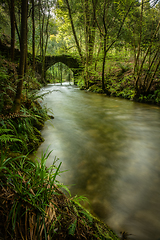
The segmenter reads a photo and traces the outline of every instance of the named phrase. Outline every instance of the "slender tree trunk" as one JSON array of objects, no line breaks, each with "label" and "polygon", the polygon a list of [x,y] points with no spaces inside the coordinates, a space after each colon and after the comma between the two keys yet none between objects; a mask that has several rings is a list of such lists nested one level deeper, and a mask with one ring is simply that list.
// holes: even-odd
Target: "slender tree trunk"
[{"label": "slender tree trunk", "polygon": [[138,85],[141,80],[141,76],[143,71],[143,66],[147,57],[151,47],[152,47],[153,41],[160,27],[160,20],[157,26],[156,30],[153,36],[146,52],[144,56],[141,64],[140,67],[137,77],[135,83],[138,94],[139,94]]},{"label": "slender tree trunk", "polygon": [[[104,32],[103,34],[102,31],[99,26],[98,24],[98,28],[99,28],[101,34],[103,35],[104,39],[104,50],[103,57],[102,74],[102,88],[105,92],[104,76],[105,78],[104,70],[105,72],[105,60],[107,53],[118,39],[120,35],[121,31],[127,16],[133,4],[133,1],[130,5],[126,13],[125,14],[121,23],[118,31],[115,40],[113,40],[107,47],[107,41],[108,29],[109,25],[106,24],[106,20],[108,13],[108,12],[110,1],[106,2],[106,0],[104,2],[103,22]],[[107,7],[106,5],[107,3]]]},{"label": "slender tree trunk", "polygon": [[[104,40],[103,53],[104,51],[103,55],[103,59],[102,70],[102,90],[105,91],[105,83],[104,85],[105,79],[105,68],[106,56],[107,50],[106,52],[107,38],[107,33],[106,18],[106,0],[104,1],[104,5],[103,20],[103,24],[105,32],[104,35]],[[108,11],[109,4],[108,3],[107,10]]]},{"label": "slender tree trunk", "polygon": [[84,74],[85,80],[85,84],[88,89],[89,85],[89,73],[88,69],[89,65],[89,24],[90,26],[89,17],[89,9],[88,0],[85,0],[83,5],[84,9],[84,11],[85,15],[84,13],[85,26],[84,24],[85,32],[84,30],[85,34],[85,50],[86,54],[85,61],[85,76]]},{"label": "slender tree trunk", "polygon": [[155,67],[152,68],[152,65],[153,67],[155,62],[155,61],[159,54],[160,46],[158,46],[157,50],[151,62],[151,58],[150,61],[149,66],[147,70],[147,72],[144,79],[144,83],[142,84],[144,84],[144,88],[146,88],[146,85],[149,84],[147,83],[151,81],[148,79],[151,79],[151,74],[149,74],[151,70],[152,69]]},{"label": "slender tree trunk", "polygon": [[106,34],[104,37],[104,47],[103,45],[104,50],[102,51],[104,51],[103,58],[102,73],[102,90],[105,91],[105,86],[104,81],[105,83],[105,69],[106,55],[106,41],[107,43]]},{"label": "slender tree trunk", "polygon": [[66,3],[68,10],[70,21],[72,29],[72,30],[76,44],[78,52],[82,62],[83,62],[83,57],[82,53],[78,40],[75,29],[73,21],[70,7],[69,2],[68,0],[64,0],[66,1]]},{"label": "slender tree trunk", "polygon": [[95,67],[94,68],[96,72],[97,69],[97,65],[98,59],[102,46],[102,35],[100,38],[100,43],[98,49],[97,55],[95,61]]},{"label": "slender tree trunk", "polygon": [[[45,59],[47,48],[49,35],[48,30],[49,22],[50,14],[50,10],[48,16],[47,20],[45,34],[46,32],[46,40],[45,45],[43,51],[42,67],[42,81],[45,81]],[[49,5],[48,8],[49,10]]]},{"label": "slender tree trunk", "polygon": [[139,71],[138,67],[139,69],[139,59],[141,47],[142,33],[142,29],[143,15],[144,1],[145,0],[142,0],[141,4],[141,8],[140,23],[140,30],[139,34],[140,34],[139,38],[138,49],[137,55],[135,60],[134,69],[134,75],[136,71],[137,69],[137,73]]},{"label": "slender tree trunk", "polygon": [[11,0],[11,61],[15,60],[14,59],[15,45],[15,11],[14,0]]},{"label": "slender tree trunk", "polygon": [[27,14],[28,0],[22,0],[21,7],[21,34],[20,51],[21,51],[20,56],[19,71],[19,75],[18,77],[19,81],[17,85],[16,95],[15,97],[13,109],[14,112],[19,112],[21,107],[21,101],[23,85],[24,71],[26,59],[26,55],[27,41]]},{"label": "slender tree trunk", "polygon": [[9,0],[7,1],[8,3],[10,15],[11,29],[11,61],[14,61],[15,43],[15,1],[13,0]]},{"label": "slender tree trunk", "polygon": [[39,6],[39,20],[38,18],[39,22],[39,30],[40,34],[39,41],[39,53],[42,58],[42,36],[43,38],[42,34],[43,34],[42,30],[41,15],[41,0],[39,0],[38,4]]},{"label": "slender tree trunk", "polygon": [[43,52],[44,46],[44,26],[45,14],[43,13],[42,21],[41,26],[41,37],[40,35],[41,41],[41,52],[42,62],[43,60],[43,56],[44,50]]},{"label": "slender tree trunk", "polygon": [[[27,97],[29,86],[29,77],[27,73],[28,73],[28,44],[26,43],[26,49],[25,64],[24,72],[26,75],[26,80],[27,84],[26,89],[26,95]],[[28,26],[26,23],[26,40],[27,42],[28,36]],[[28,8],[27,11],[28,13]]]},{"label": "slender tree trunk", "polygon": [[60,61],[60,76],[61,86],[62,84],[62,63]]},{"label": "slender tree trunk", "polygon": [[95,44],[95,40],[96,24],[96,10],[98,1],[96,1],[92,0],[92,4],[93,12],[91,21],[90,25],[89,34],[89,62],[90,66],[92,64],[93,56],[94,48]]},{"label": "slender tree trunk", "polygon": [[146,89],[146,93],[148,93],[150,89],[155,76],[157,72],[160,65],[160,57],[158,61],[158,62],[154,71],[154,72],[151,77],[150,80]]},{"label": "slender tree trunk", "polygon": [[33,73],[35,70],[35,13],[34,4],[34,0],[32,0],[32,49],[33,63],[32,67],[33,69]]},{"label": "slender tree trunk", "polygon": [[15,19],[15,26],[18,37],[19,41],[20,44],[20,35],[19,30],[17,24],[16,17]]}]

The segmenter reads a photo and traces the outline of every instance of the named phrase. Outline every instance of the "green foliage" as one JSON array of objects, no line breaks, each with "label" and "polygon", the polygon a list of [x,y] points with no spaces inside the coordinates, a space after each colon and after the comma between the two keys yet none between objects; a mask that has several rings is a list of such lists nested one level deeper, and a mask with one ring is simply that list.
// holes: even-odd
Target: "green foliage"
[{"label": "green foliage", "polygon": [[[23,219],[23,216],[27,214],[28,211],[32,212],[37,211],[37,222],[39,222],[38,218],[41,216],[41,220],[40,226],[44,228],[44,235],[46,235],[45,226],[45,221],[43,221],[43,217],[48,218],[47,213],[45,210],[49,205],[52,199],[54,195],[60,194],[55,191],[56,187],[55,184],[57,181],[56,176],[60,174],[59,170],[61,162],[58,167],[54,166],[57,159],[55,159],[53,164],[48,168],[46,168],[45,164],[48,157],[50,155],[45,152],[39,162],[34,162],[25,157],[22,156],[14,158],[7,158],[5,153],[2,152],[1,156],[0,169],[0,175],[1,177],[0,182],[0,186],[3,186],[3,188],[8,188],[8,192],[15,192],[14,200],[11,207],[7,220],[8,224],[12,230],[12,234],[14,234],[16,226],[18,227],[19,224],[21,224],[21,219]],[[36,234],[42,234],[40,232]],[[26,205],[26,208],[23,206]]]},{"label": "green foliage", "polygon": [[160,103],[160,89],[155,91],[154,90],[153,98],[154,98],[156,103]]},{"label": "green foliage", "polygon": [[77,84],[80,88],[81,89],[83,90],[85,86],[85,83],[84,78],[80,77],[79,76]]},{"label": "green foliage", "polygon": [[56,168],[57,159],[55,158],[52,165],[48,168],[46,166],[47,159],[51,153],[47,149],[38,161],[37,160],[33,161],[26,156],[12,157],[7,157],[6,152],[2,152],[0,162],[0,186],[1,192],[0,196],[3,201],[0,201],[1,215],[1,219],[5,224],[2,230],[0,223],[0,229],[5,232],[12,238],[17,238],[20,231],[22,239],[25,237],[33,239],[39,239],[37,238],[47,239],[54,236],[55,238],[60,236],[64,239],[69,239],[70,235],[75,237],[75,234],[79,236],[79,230],[86,234],[87,239],[112,239],[119,239],[116,237],[110,237],[109,229],[105,227],[80,205],[80,201],[86,201],[87,199],[81,196],[80,197],[76,196],[72,198],[67,198],[57,187],[57,186],[63,189],[64,186],[57,181],[56,177],[61,173],[60,169],[61,163]]},{"label": "green foliage", "polygon": [[69,226],[68,230],[69,228],[69,232],[68,233],[73,236],[74,236],[75,231],[77,226],[77,219]]},{"label": "green foliage", "polygon": [[120,67],[121,71],[119,74],[119,76],[124,73],[131,69],[130,65],[127,63],[128,64],[120,63],[119,61],[118,66]]},{"label": "green foliage", "polygon": [[160,89],[153,91],[147,95],[140,94],[139,98],[137,99],[141,102],[154,103],[160,104]]},{"label": "green foliage", "polygon": [[68,81],[68,82],[72,81],[73,77],[73,73],[71,69],[66,65],[61,62],[58,62],[55,64],[47,70],[46,75],[47,82],[53,83],[58,82],[63,82]]},{"label": "green foliage", "polygon": [[6,143],[18,142],[22,142],[23,141],[19,139],[14,136],[14,134],[9,134],[15,132],[11,129],[0,128],[0,139],[1,143],[7,144]]},{"label": "green foliage", "polygon": [[0,81],[6,81],[8,77],[8,76],[4,68],[1,67],[0,72]]},{"label": "green foliage", "polygon": [[93,86],[89,87],[89,91],[100,93],[104,93],[105,92],[101,89],[103,88],[96,85],[91,85]]},{"label": "green foliage", "polygon": [[12,104],[12,101],[9,95],[8,96],[8,91],[13,91],[14,93],[14,89],[9,85],[6,85],[7,79],[8,81],[8,76],[4,68],[1,68],[0,71],[0,100],[1,98],[0,105],[0,111],[1,113],[4,107],[4,105],[8,104]]},{"label": "green foliage", "polygon": [[8,13],[6,9],[6,4],[3,3],[3,5],[1,2],[0,7],[0,38],[2,38],[4,33],[9,35],[10,33],[10,26],[9,22],[10,24],[10,19]]},{"label": "green foliage", "polygon": [[28,69],[27,73],[25,75],[23,82],[23,90],[24,94],[28,95],[30,92],[41,88],[42,86],[42,85],[38,80],[39,77],[40,80],[40,76],[39,75],[37,79],[37,77],[35,77],[35,73],[33,73],[32,69]]},{"label": "green foliage", "polygon": [[4,142],[4,148],[9,148],[11,152],[12,151],[17,151],[25,153],[35,150],[43,140],[43,139],[39,130],[43,127],[43,124],[45,120],[49,119],[47,112],[47,109],[43,108],[43,110],[38,103],[39,102],[33,101],[33,102],[28,99],[26,105],[27,105],[29,109],[28,109],[24,107],[21,109],[20,116],[12,119],[1,119],[0,122],[0,135],[1,133],[0,139],[3,144]]},{"label": "green foliage", "polygon": [[1,98],[0,105],[0,113],[3,112],[3,114],[9,111],[7,110],[10,109],[12,107],[13,101],[15,94],[15,85],[17,78],[16,68],[16,64],[10,62],[0,57],[0,100]]}]

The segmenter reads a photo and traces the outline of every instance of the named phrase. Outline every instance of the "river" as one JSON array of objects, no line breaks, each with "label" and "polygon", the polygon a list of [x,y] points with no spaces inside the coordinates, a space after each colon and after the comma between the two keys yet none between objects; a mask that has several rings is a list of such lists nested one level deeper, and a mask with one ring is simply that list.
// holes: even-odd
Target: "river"
[{"label": "river", "polygon": [[54,119],[48,120],[45,125],[42,131],[42,135],[45,140],[38,150],[37,157],[49,147],[48,151],[53,150],[47,162],[47,166],[51,165],[55,156],[62,162],[61,170],[69,170],[61,174],[60,181],[69,187],[72,195],[82,195],[87,197],[90,201],[91,205],[89,210],[112,228],[118,235],[120,231],[125,231],[131,234],[129,239],[140,240],[160,240],[160,109],[159,107],[138,103],[124,99],[108,97],[104,95],[79,90],[76,86],[64,86],[51,84],[41,89],[40,93],[51,91],[44,97],[43,104],[52,110],[54,114]]}]

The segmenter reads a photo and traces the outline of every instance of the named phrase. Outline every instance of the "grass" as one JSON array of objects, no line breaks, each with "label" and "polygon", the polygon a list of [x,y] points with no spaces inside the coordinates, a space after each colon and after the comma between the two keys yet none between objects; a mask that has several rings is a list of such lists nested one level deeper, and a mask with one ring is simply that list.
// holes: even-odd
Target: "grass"
[{"label": "grass", "polygon": [[[54,160],[52,165],[48,168],[46,168],[46,162],[49,155],[46,150],[39,161],[35,160],[35,161],[30,160],[27,156],[21,156],[13,158],[7,157],[6,152],[2,151],[0,163],[0,212],[1,216],[0,231],[0,239],[3,239],[3,235],[7,239],[28,239],[32,240],[39,239],[106,239],[114,240],[119,238],[110,230],[110,228],[102,223],[81,206],[81,201],[86,201],[86,198],[76,196],[72,198],[68,188],[56,180],[56,177],[61,173],[60,169],[61,163],[56,167],[57,158]],[[63,193],[63,189],[67,190],[69,197],[68,197]]]}]

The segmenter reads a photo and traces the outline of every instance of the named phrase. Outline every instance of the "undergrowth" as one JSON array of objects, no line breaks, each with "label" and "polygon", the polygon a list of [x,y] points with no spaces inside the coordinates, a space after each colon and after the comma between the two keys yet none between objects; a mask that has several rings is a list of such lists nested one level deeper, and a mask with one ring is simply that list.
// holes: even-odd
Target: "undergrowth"
[{"label": "undergrowth", "polygon": [[[88,91],[99,93],[104,93],[110,96],[114,96],[137,101],[142,102],[156,104],[160,105],[160,68],[157,72],[150,89],[148,92],[146,92],[143,85],[139,86],[139,90],[137,92],[133,70],[134,66],[133,60],[128,56],[122,55],[118,52],[115,56],[111,54],[106,58],[105,79],[104,86],[105,84],[105,90],[102,89],[102,75],[101,62],[97,61],[96,71],[93,63],[89,69],[89,86]],[[84,81],[81,76],[78,81],[78,85],[82,91],[86,88]],[[145,74],[145,68],[142,75],[142,84]]]},{"label": "undergrowth", "polygon": [[[158,80],[155,80],[151,89],[149,93],[147,94],[141,94],[137,96],[136,89],[135,91],[134,79],[131,70],[127,68],[127,65],[125,69],[120,69],[117,71],[111,72],[107,74],[106,75],[105,83],[105,87],[107,94],[108,95],[117,97],[121,97],[127,99],[135,100],[139,102],[151,103],[160,105],[160,85]],[[88,90],[89,91],[100,93],[106,93],[102,90],[101,77],[100,75],[99,78],[95,80]],[[79,88],[83,89],[85,88],[81,87]]]},{"label": "undergrowth", "polygon": [[[5,237],[6,240],[11,239],[26,239],[30,240],[41,239],[105,239],[116,240],[118,238],[109,228],[94,217],[81,206],[80,202],[87,200],[83,197],[73,197],[72,198],[68,188],[55,179],[61,173],[60,168],[61,164],[60,162],[56,168],[56,163],[59,159],[54,159],[53,163],[48,169],[46,166],[46,161],[49,155],[47,151],[42,155],[40,160],[31,161],[27,156],[21,156],[13,158],[7,156],[6,152],[2,151],[0,162],[0,212],[1,216],[0,229],[0,238]],[[63,189],[68,192],[68,197],[63,193]]]},{"label": "undergrowth", "polygon": [[7,116],[3,115],[0,120],[0,140],[4,148],[7,149],[12,152],[19,152],[25,154],[34,150],[37,149],[41,142],[43,142],[43,139],[41,135],[40,130],[42,129],[45,120],[49,119],[47,112],[47,109],[44,108],[42,109],[38,102],[32,102],[31,106],[28,109],[24,107],[22,107],[20,112],[17,117],[15,117],[11,115],[9,115],[10,118]]}]

